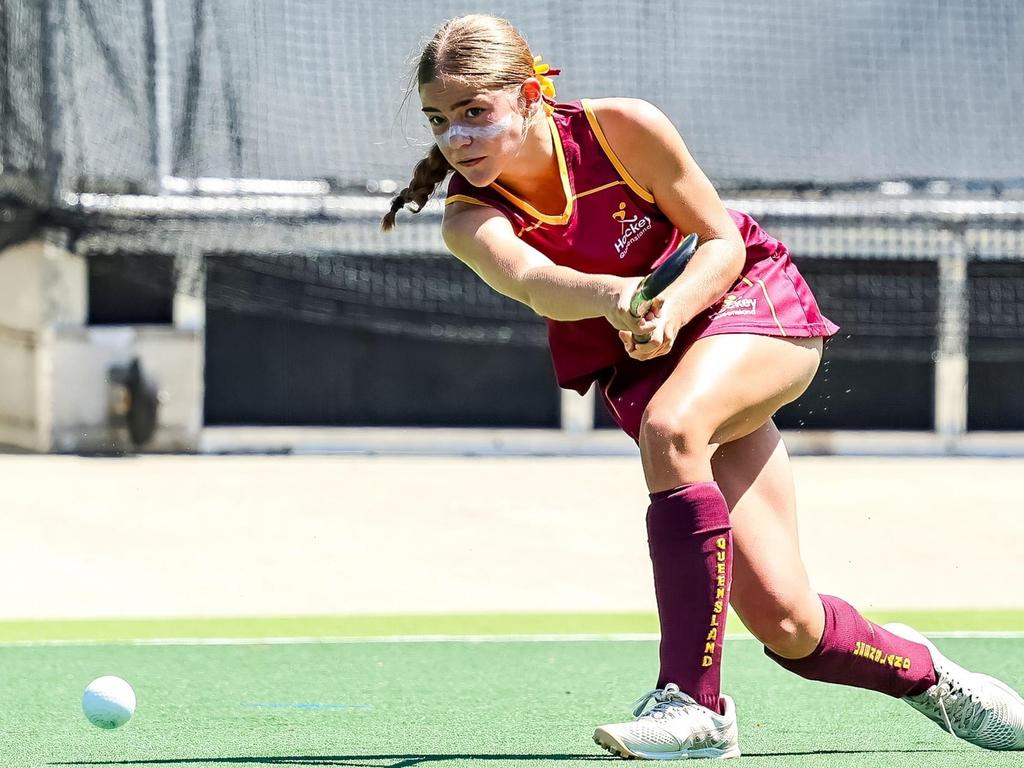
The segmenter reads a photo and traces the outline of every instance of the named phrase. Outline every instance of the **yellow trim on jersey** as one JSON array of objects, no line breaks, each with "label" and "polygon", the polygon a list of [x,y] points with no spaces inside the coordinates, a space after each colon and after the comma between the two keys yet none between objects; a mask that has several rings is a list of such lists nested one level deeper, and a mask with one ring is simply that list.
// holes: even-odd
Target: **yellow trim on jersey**
[{"label": "yellow trim on jersey", "polygon": [[574,196],[578,199],[616,186],[625,185],[624,181],[621,179],[586,191],[578,193]]},{"label": "yellow trim on jersey", "polygon": [[589,99],[582,99],[581,103],[583,107],[588,121],[600,145],[618,173],[633,192],[649,203],[655,203],[655,199],[651,193],[640,185],[629,173],[610,146],[593,110]]},{"label": "yellow trim on jersey", "polygon": [[770,309],[773,317],[779,329],[782,336],[787,336],[784,328],[777,316],[776,310],[773,303],[768,294],[766,286],[763,280],[759,278],[757,281],[760,286]]},{"label": "yellow trim on jersey", "polygon": [[551,215],[542,213],[529,203],[510,192],[494,181],[491,186],[503,196],[532,217],[542,222],[550,224],[563,225],[567,223],[573,211],[574,197],[571,187],[561,138],[553,118],[549,114],[547,118],[553,139],[562,187],[566,202],[562,214]]},{"label": "yellow trim on jersey", "polygon": [[539,228],[543,226],[544,222],[537,221],[530,225],[524,225],[516,234],[517,237],[521,237],[525,233],[532,231]]},{"label": "yellow trim on jersey", "polygon": [[459,194],[449,196],[445,198],[445,205],[447,205],[456,202],[462,202],[474,205],[486,207],[493,207],[488,203],[470,196]]}]

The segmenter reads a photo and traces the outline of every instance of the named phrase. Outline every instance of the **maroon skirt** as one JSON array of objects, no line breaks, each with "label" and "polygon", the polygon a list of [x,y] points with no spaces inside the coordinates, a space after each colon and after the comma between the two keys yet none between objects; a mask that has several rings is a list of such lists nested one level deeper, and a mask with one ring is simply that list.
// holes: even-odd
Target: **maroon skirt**
[{"label": "maroon skirt", "polygon": [[793,263],[787,251],[781,250],[776,256],[762,259],[749,266],[722,300],[700,314],[683,328],[670,353],[647,361],[629,359],[602,372],[598,384],[611,414],[620,427],[637,442],[642,417],[647,405],[675,367],[682,355],[698,339],[719,334],[740,333],[781,337],[830,337],[840,328],[822,314],[810,288]]}]

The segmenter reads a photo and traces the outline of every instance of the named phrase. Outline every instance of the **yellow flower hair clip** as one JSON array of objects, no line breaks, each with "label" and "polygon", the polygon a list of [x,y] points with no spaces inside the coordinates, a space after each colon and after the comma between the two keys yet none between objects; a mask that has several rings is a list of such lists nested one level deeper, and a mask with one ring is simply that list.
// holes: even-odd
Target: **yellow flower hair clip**
[{"label": "yellow flower hair clip", "polygon": [[[542,62],[542,56],[538,55],[534,57],[534,73],[541,86],[541,94],[549,99],[554,100],[556,93],[554,84],[550,77],[560,75],[560,70],[551,68],[549,64]],[[554,110],[553,106],[545,100],[544,107],[546,114],[552,114]]]}]

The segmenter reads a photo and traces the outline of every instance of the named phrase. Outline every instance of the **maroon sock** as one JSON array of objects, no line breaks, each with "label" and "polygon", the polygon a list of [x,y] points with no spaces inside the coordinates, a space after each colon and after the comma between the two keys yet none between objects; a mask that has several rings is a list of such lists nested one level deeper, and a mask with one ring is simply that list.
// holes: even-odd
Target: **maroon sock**
[{"label": "maroon sock", "polygon": [[716,482],[702,482],[652,494],[647,516],[648,539],[661,629],[659,689],[671,682],[704,706],[720,713],[720,664],[731,580],[732,540],[728,506]]},{"label": "maroon sock", "polygon": [[825,612],[825,630],[817,647],[809,656],[798,659],[786,659],[765,648],[766,655],[783,667],[807,679],[864,688],[897,697],[921,693],[937,681],[930,653],[925,646],[897,636],[861,616],[853,606],[834,596],[820,595]]}]

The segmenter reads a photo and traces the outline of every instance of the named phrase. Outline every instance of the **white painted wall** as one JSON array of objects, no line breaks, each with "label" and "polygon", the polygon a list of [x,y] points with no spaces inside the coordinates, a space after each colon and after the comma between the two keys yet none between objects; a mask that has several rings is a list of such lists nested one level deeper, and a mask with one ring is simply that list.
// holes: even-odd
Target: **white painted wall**
[{"label": "white painted wall", "polygon": [[38,334],[34,331],[12,329],[0,326],[0,444],[9,444],[28,448],[35,447],[39,441],[38,396],[37,354]]},{"label": "white painted wall", "polygon": [[38,451],[50,450],[50,409],[47,344],[48,330],[59,324],[83,325],[87,316],[87,280],[84,260],[64,250],[56,240],[36,239],[10,246],[0,253],[0,443]]},{"label": "white painted wall", "polygon": [[54,243],[41,240],[33,240],[8,247],[0,253],[0,327],[38,331],[45,327],[59,324],[84,325],[87,317],[87,280],[85,259],[70,253]]},{"label": "white painted wall", "polygon": [[203,393],[202,331],[176,329],[170,326],[105,326],[84,328],[60,328],[55,333],[52,352],[53,400],[53,449],[60,452],[121,450],[132,449],[124,430],[111,427],[109,421],[109,370],[113,365],[126,364],[138,356],[144,374],[156,384],[160,393],[158,428],[153,440],[142,448],[155,451],[193,451],[198,448],[201,429]]},{"label": "white painted wall", "polygon": [[161,394],[157,434],[143,450],[166,451],[197,451],[202,427],[204,335],[201,308],[184,301],[176,312],[176,326],[86,326],[88,295],[86,261],[60,247],[58,232],[50,232],[47,238],[18,244],[0,252],[0,443],[40,452],[133,451],[125,429],[111,427],[109,415],[109,371],[112,365],[127,363],[138,356],[144,373],[157,385]]}]

